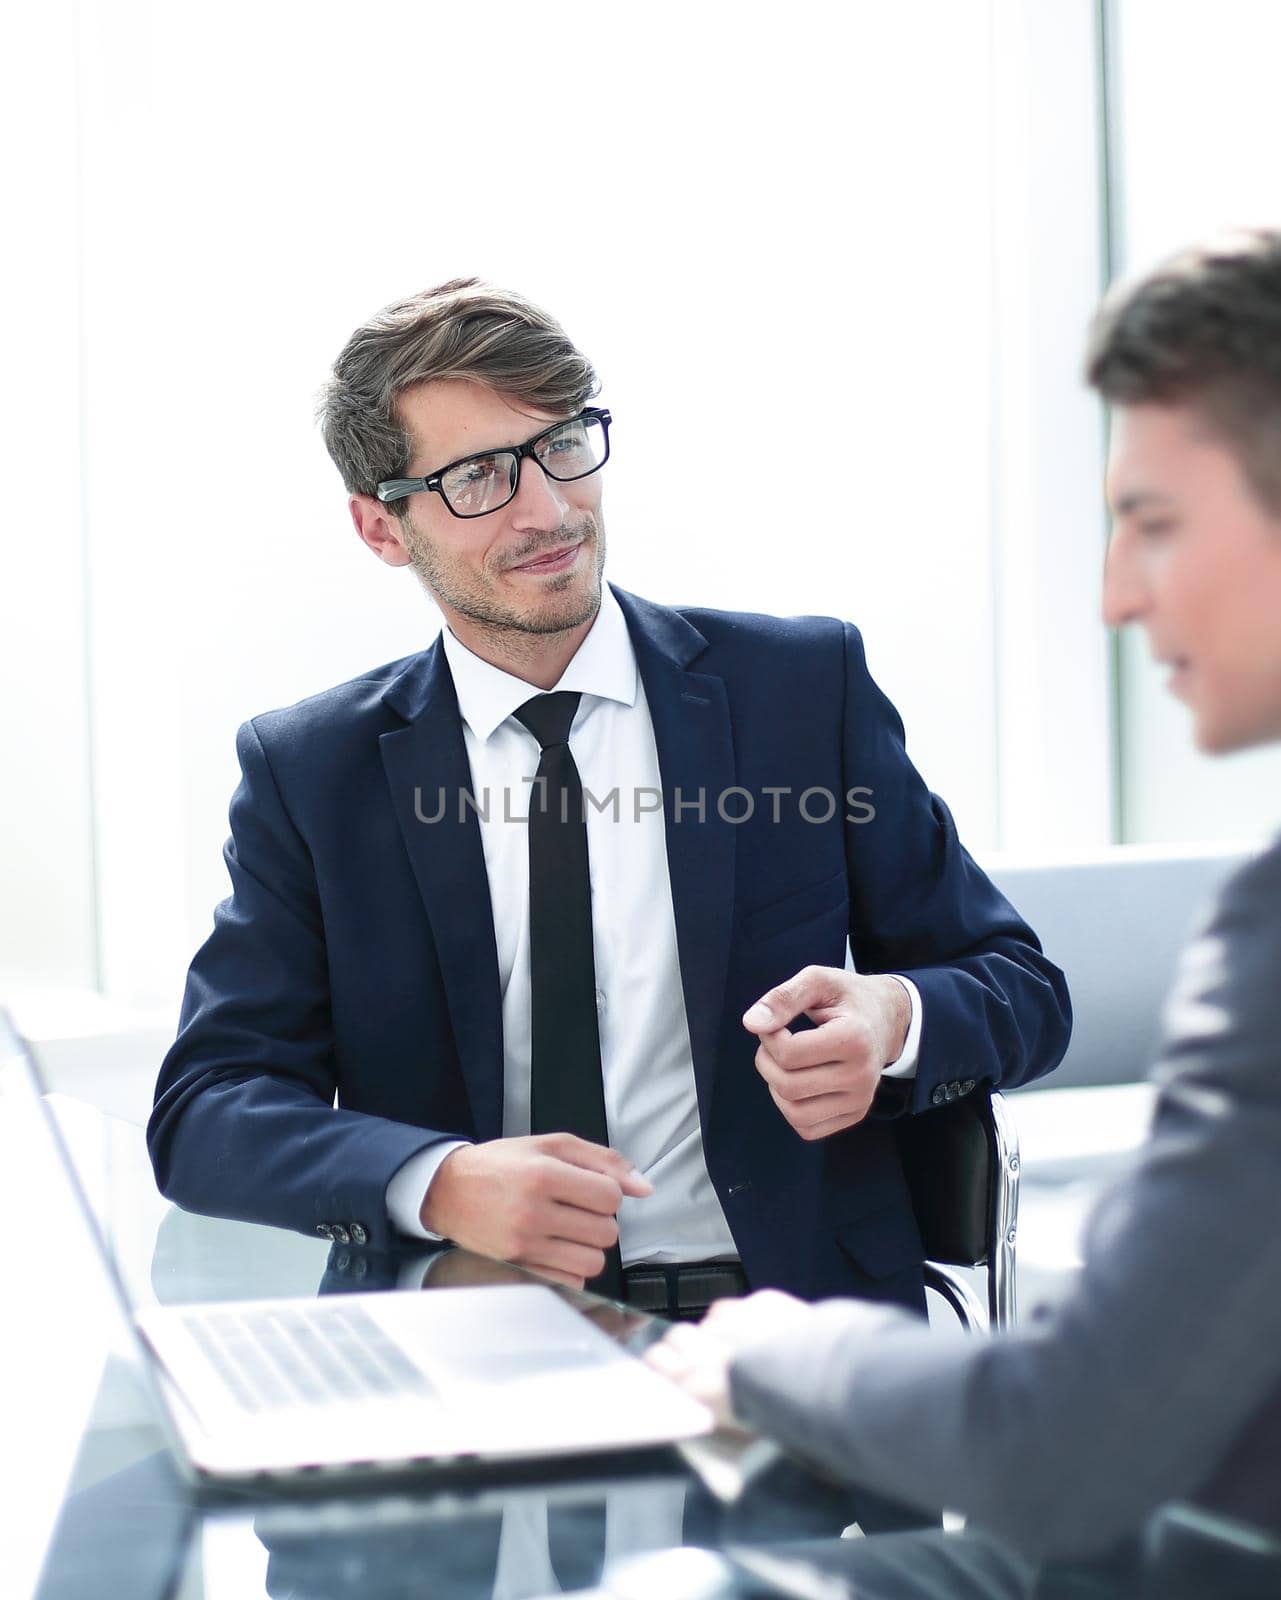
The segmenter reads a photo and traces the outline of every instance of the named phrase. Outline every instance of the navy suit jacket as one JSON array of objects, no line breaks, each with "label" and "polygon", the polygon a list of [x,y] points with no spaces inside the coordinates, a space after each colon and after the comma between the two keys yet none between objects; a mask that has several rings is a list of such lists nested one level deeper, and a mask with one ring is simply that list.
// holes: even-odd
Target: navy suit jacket
[{"label": "navy suit jacket", "polygon": [[[868,675],[858,630],[828,618],[788,619],[664,608],[619,591],[652,717],[663,784],[675,925],[707,1166],[754,1287],[777,1286],[808,1297],[851,1292],[920,1304],[920,1246],[894,1138],[893,1118],[957,1094],[1019,1084],[1054,1067],[1065,1051],[1071,1020],[1064,982],[1028,928],[961,847],[947,808],[930,794],[906,756],[899,717]],[[162,1067],[147,1138],[161,1191],[185,1208],[313,1232],[338,1226],[374,1250],[394,1243],[384,1190],[402,1162],[442,1134],[486,1141],[502,1134],[501,988],[478,818],[452,802],[436,823],[437,797],[471,787],[452,676],[439,640],[425,651],[242,727],[237,744],[244,777],[233,799],[226,858],[233,889],[190,969],[179,1034]],[[752,1063],[756,1045],[739,1020],[753,1000],[809,963],[844,966],[847,936],[859,970],[904,972],[921,990],[924,1022],[915,1082],[885,1081],[865,1122],[822,1142],[804,1142],[782,1118]],[[704,793],[704,820],[689,804]]]}]

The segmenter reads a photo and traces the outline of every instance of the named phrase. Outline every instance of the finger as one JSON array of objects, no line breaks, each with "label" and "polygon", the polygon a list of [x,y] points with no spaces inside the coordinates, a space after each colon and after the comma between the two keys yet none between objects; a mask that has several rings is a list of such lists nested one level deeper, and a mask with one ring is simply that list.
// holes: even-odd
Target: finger
[{"label": "finger", "polygon": [[719,1340],[731,1338],[735,1333],[753,1324],[754,1313],[746,1300],[727,1297],[713,1304],[698,1325],[706,1334]]},{"label": "finger", "polygon": [[563,1239],[602,1251],[610,1248],[618,1242],[619,1232],[616,1219],[611,1215],[606,1215],[554,1200],[538,1214],[539,1230],[546,1237]]},{"label": "finger", "polygon": [[643,1351],[643,1359],[645,1363],[669,1379],[678,1381],[691,1370],[693,1363],[689,1353],[673,1347],[667,1338]]},{"label": "finger", "polygon": [[673,1347],[670,1337],[646,1351],[644,1358],[656,1371],[708,1406],[722,1425],[733,1425],[728,1396],[727,1363],[723,1352],[717,1349],[691,1349],[683,1346]]},{"label": "finger", "polygon": [[810,1141],[818,1141],[855,1126],[866,1118],[870,1105],[870,1101],[865,1104],[852,1106],[840,1114],[824,1120],[811,1126],[807,1131],[806,1137]]},{"label": "finger", "polygon": [[[860,1065],[872,1061],[878,1052],[878,1042],[871,1025],[858,1016],[842,1013],[814,1027],[792,1032],[787,1030],[762,1036],[759,1048],[766,1048],[778,1065],[788,1070],[849,1063]],[[874,1062],[878,1070],[886,1063],[878,1059]]]},{"label": "finger", "polygon": [[719,1360],[726,1363],[743,1347],[768,1326],[768,1320],[762,1318],[759,1308],[747,1308],[742,1300],[723,1300],[717,1304],[723,1308],[714,1319],[708,1314],[699,1325],[709,1342],[707,1349],[714,1351]]},{"label": "finger", "polygon": [[757,1050],[756,1067],[762,1078],[783,1100],[795,1102],[826,1094],[848,1092],[860,1085],[864,1070],[859,1065],[849,1062],[833,1061],[820,1066],[791,1069],[781,1066],[762,1046]]},{"label": "finger", "polygon": [[623,1190],[612,1177],[583,1168],[548,1154],[540,1171],[536,1193],[540,1200],[553,1204],[564,1204],[604,1217],[615,1217],[623,1198]]},{"label": "finger", "polygon": [[707,1337],[699,1325],[688,1323],[677,1323],[667,1332],[662,1340],[650,1349],[665,1351],[674,1360],[679,1360],[688,1366],[693,1364],[707,1347]]},{"label": "finger", "polygon": [[631,1163],[621,1152],[591,1142],[571,1134],[555,1134],[542,1141],[546,1150],[567,1164],[611,1178],[626,1195],[639,1198],[653,1194],[653,1186]]},{"label": "finger", "polygon": [[561,1238],[547,1237],[532,1244],[525,1259],[520,1263],[536,1270],[550,1270],[576,1278],[580,1284],[599,1275],[604,1269],[606,1258],[603,1250]]},{"label": "finger", "polygon": [[743,1026],[750,1032],[761,1035],[773,1032],[788,1025],[797,1017],[818,1008],[837,1004],[844,995],[846,975],[842,969],[816,966],[805,967],[790,979],[763,994],[742,1017]]},{"label": "finger", "polygon": [[776,1106],[795,1131],[807,1140],[824,1137],[829,1133],[862,1120],[870,1101],[865,1103],[861,1098],[846,1094],[817,1097],[813,1100],[799,1103],[783,1100],[772,1087],[770,1093]]},{"label": "finger", "polygon": [[719,1342],[731,1357],[759,1339],[802,1326],[810,1317],[812,1308],[793,1296],[778,1291],[766,1290],[738,1300],[726,1299],[715,1303],[701,1325]]},{"label": "finger", "polygon": [[758,1048],[765,1048],[779,1065],[788,1068],[836,1063],[852,1058],[860,1059],[875,1053],[875,1031],[871,1021],[847,1007],[828,1014],[812,1012],[812,1016],[825,1015],[825,1019],[812,1026],[782,1029],[760,1034]]},{"label": "finger", "polygon": [[799,1306],[804,1303],[782,1291],[765,1289],[737,1298],[727,1297],[712,1303],[699,1326],[714,1333],[723,1326],[758,1321],[763,1314],[769,1314],[782,1305]]}]

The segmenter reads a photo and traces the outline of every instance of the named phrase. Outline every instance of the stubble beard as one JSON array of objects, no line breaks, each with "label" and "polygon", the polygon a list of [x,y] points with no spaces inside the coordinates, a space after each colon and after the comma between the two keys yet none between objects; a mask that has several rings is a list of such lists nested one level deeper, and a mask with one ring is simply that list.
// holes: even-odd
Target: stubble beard
[{"label": "stubble beard", "polygon": [[[576,569],[558,575],[543,585],[542,603],[529,613],[504,605],[473,576],[446,560],[408,519],[402,525],[402,535],[411,568],[432,599],[440,600],[496,639],[524,636],[545,636],[568,632],[590,621],[599,609],[601,582],[605,557],[605,533],[600,519],[589,511],[575,524],[566,523],[550,537],[543,536],[509,553],[508,560],[515,566],[571,540],[583,542],[594,561],[594,582],[585,590],[574,592],[581,575]],[[563,594],[563,604],[552,602]]]}]

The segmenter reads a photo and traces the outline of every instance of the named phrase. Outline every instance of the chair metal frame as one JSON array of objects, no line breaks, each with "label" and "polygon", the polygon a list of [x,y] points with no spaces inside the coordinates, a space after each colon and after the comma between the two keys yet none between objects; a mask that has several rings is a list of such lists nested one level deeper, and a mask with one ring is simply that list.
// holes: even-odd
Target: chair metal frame
[{"label": "chair metal frame", "polygon": [[[1017,1314],[1015,1268],[1020,1170],[1018,1136],[1010,1108],[999,1091],[988,1096],[968,1098],[902,1120],[900,1138],[910,1143],[920,1131],[934,1141],[965,1141],[967,1159],[959,1163],[967,1193],[941,1194],[936,1185],[921,1181],[922,1172],[905,1163],[926,1257],[924,1283],[949,1305],[967,1331],[1012,1328]],[[986,1266],[986,1308],[970,1280],[955,1268]],[[952,1202],[958,1216],[981,1218],[981,1226],[957,1231]],[[939,1216],[939,1204],[946,1205],[949,1215]]]}]

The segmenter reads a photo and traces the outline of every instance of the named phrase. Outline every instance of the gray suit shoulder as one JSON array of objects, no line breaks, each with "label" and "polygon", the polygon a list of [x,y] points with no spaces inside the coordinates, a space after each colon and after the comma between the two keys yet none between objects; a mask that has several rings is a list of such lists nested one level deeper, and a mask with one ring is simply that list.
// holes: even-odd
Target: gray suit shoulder
[{"label": "gray suit shoulder", "polygon": [[1277,1042],[1281,1037],[1281,838],[1247,861],[1221,887],[1184,951],[1165,1013],[1165,1046],[1152,1077],[1165,1090],[1190,1073],[1210,1073],[1221,1079],[1253,1079],[1267,1094],[1281,1100],[1281,1060]]},{"label": "gray suit shoulder", "polygon": [[1281,942],[1281,834],[1248,859],[1228,877],[1219,890],[1206,917],[1207,925],[1229,934],[1241,924],[1248,923],[1252,938],[1273,928],[1276,939]]}]

